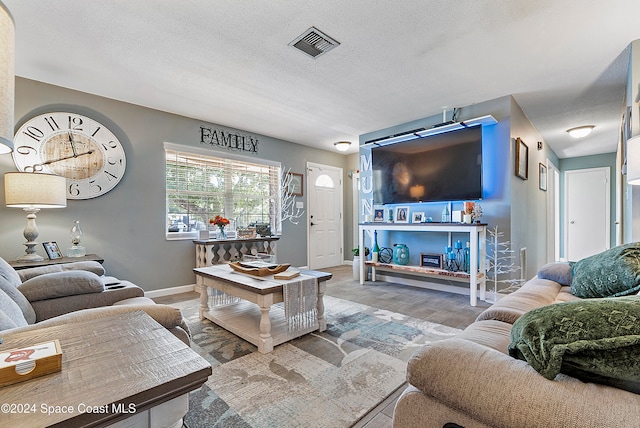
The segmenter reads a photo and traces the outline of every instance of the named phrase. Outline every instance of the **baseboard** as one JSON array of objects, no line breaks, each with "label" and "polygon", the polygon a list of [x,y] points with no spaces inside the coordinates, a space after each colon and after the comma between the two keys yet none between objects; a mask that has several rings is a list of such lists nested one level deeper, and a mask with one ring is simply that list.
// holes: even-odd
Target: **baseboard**
[{"label": "baseboard", "polygon": [[154,298],[183,293],[195,291],[196,284],[192,284],[190,285],[186,285],[174,287],[167,288],[158,290],[145,291],[145,297]]}]

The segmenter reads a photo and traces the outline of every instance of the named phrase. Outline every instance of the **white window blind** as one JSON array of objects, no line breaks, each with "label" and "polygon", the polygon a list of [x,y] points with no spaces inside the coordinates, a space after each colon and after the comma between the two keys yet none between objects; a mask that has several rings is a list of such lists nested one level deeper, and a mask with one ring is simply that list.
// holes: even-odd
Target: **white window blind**
[{"label": "white window blind", "polygon": [[213,156],[194,150],[185,150],[173,145],[165,144],[166,164],[167,236],[173,237],[180,236],[190,237],[195,236],[197,230],[206,229],[209,225],[209,220],[218,215],[229,218],[231,230],[240,227],[269,225],[273,234],[279,231],[280,164],[271,163],[260,163],[253,159],[245,160],[238,157],[230,158]]}]

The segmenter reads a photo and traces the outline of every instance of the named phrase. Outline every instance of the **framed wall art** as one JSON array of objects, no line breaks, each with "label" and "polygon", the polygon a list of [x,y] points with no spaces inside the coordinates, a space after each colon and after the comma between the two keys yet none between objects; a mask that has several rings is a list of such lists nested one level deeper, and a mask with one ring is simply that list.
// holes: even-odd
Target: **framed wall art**
[{"label": "framed wall art", "polygon": [[528,146],[518,137],[515,141],[515,175],[524,180],[528,180]]},{"label": "framed wall art", "polygon": [[290,195],[297,196],[303,196],[303,175],[298,173],[287,173],[288,177],[288,182],[287,191]]},{"label": "framed wall art", "polygon": [[547,190],[547,168],[545,164],[539,163],[539,189],[545,191]]}]

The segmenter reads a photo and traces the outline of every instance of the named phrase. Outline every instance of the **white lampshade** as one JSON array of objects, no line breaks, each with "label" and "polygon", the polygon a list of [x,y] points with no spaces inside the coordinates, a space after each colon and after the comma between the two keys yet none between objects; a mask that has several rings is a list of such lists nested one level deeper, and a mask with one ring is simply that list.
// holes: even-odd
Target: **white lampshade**
[{"label": "white lampshade", "polygon": [[16,172],[4,173],[5,191],[5,202],[7,207],[28,208],[62,208],[66,207],[66,177],[49,174]]},{"label": "white lampshade", "polygon": [[343,152],[349,149],[351,142],[347,141],[338,141],[340,142],[335,142],[334,145],[337,150]]},{"label": "white lampshade", "polygon": [[15,78],[14,68],[15,48],[15,28],[13,18],[4,4],[0,0],[0,154],[13,152],[14,108]]},{"label": "white lampshade", "polygon": [[640,185],[640,135],[634,137],[627,140],[627,184],[636,185]]}]

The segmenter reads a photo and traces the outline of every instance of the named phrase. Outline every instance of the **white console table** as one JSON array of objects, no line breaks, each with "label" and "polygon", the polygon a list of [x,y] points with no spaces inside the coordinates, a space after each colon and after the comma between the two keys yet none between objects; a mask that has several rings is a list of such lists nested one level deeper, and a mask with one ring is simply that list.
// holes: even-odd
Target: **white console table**
[{"label": "white console table", "polygon": [[277,241],[281,238],[278,236],[269,237],[238,239],[220,239],[194,240],[196,251],[195,257],[197,268],[215,265],[216,264],[239,260],[245,255],[256,255],[260,253],[265,253],[271,255],[276,255],[277,251]]},{"label": "white console table", "polygon": [[470,291],[470,304],[476,307],[478,296],[478,287],[480,288],[480,300],[486,299],[486,224],[432,223],[415,223],[411,224],[391,223],[360,223],[359,228],[359,248],[364,248],[365,236],[366,232],[383,231],[414,232],[440,232],[449,234],[449,243],[451,243],[451,233],[468,233],[470,246],[470,267],[478,266],[477,270],[472,268],[470,273],[462,272],[451,272],[445,269],[438,269],[412,265],[403,265],[367,262],[364,257],[360,257],[360,285],[365,283],[365,265],[372,267],[372,281],[375,281],[376,269],[387,269],[411,274],[412,273],[442,277],[450,280],[468,282]]}]

